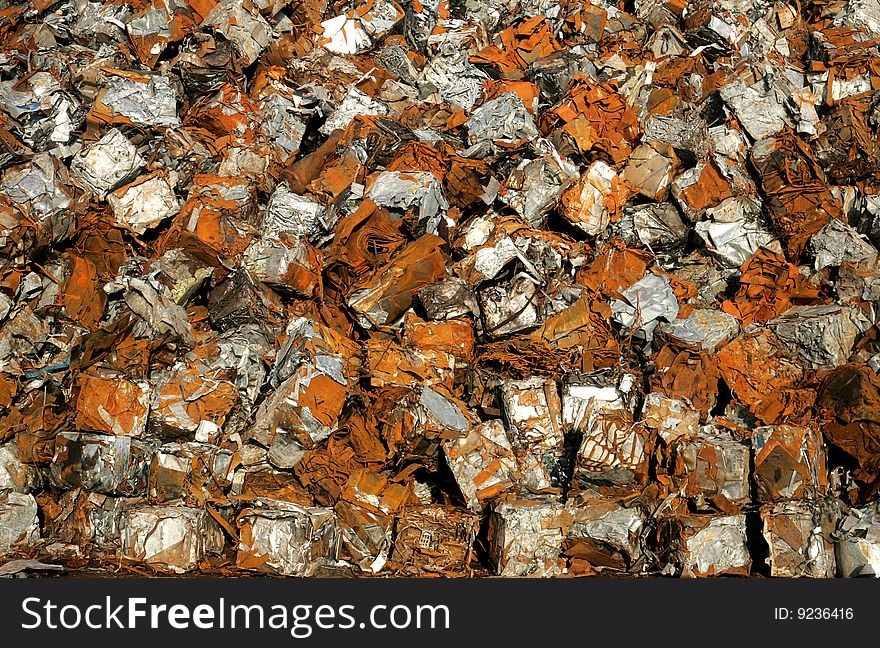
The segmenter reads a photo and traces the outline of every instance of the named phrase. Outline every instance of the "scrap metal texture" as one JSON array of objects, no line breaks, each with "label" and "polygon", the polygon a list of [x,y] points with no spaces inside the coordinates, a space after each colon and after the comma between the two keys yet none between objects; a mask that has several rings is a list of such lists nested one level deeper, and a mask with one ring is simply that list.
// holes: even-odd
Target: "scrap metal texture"
[{"label": "scrap metal texture", "polygon": [[880,8],[875,0],[337,0],[112,0],[0,0],[0,564],[49,565],[68,574],[483,577],[664,576],[856,577],[880,575]]}]

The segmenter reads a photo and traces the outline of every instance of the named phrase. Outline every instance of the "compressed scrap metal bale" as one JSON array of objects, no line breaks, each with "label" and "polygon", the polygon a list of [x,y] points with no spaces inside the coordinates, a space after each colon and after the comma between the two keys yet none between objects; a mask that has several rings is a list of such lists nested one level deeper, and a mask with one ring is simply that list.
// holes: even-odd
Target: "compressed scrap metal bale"
[{"label": "compressed scrap metal bale", "polygon": [[289,291],[300,297],[310,298],[321,291],[320,254],[311,246],[299,239],[289,237],[282,233],[278,238],[262,238],[251,243],[243,254],[243,264],[254,278],[279,291]]},{"label": "compressed scrap metal bale", "polygon": [[146,163],[132,143],[119,130],[114,128],[88,148],[80,152],[71,160],[71,177],[102,198],[128,180],[133,179]]},{"label": "compressed scrap metal bale", "polygon": [[440,464],[440,446],[443,439],[458,437],[470,428],[473,422],[466,405],[441,389],[427,386],[419,389],[393,388],[383,390],[375,406],[385,418],[381,436],[389,450],[397,457],[407,457],[424,463],[434,469],[438,469]]},{"label": "compressed scrap metal bale", "polygon": [[603,161],[595,161],[578,180],[562,193],[560,200],[560,212],[563,217],[588,235],[595,236],[603,233],[620,207],[620,180],[615,170]]},{"label": "compressed scrap metal bale", "polygon": [[360,470],[353,473],[343,488],[339,499],[334,508],[340,532],[340,549],[339,558],[357,564],[365,571],[380,572],[390,557],[392,533],[395,516],[411,495],[411,489],[401,483],[390,483],[381,475],[365,470]]},{"label": "compressed scrap metal bale", "polygon": [[52,151],[68,155],[73,151],[69,144],[75,131],[82,123],[85,112],[74,96],[64,90],[56,76],[47,71],[37,71],[17,81],[8,80],[0,84],[0,107],[13,121],[10,127],[22,141],[37,152]]},{"label": "compressed scrap metal bale", "polygon": [[238,404],[238,389],[229,381],[211,378],[210,373],[197,364],[179,363],[167,372],[154,377],[155,387],[150,413],[150,421],[157,435],[172,438],[191,436],[203,440],[217,434]]},{"label": "compressed scrap metal bale", "polygon": [[402,346],[380,340],[372,340],[367,343],[365,363],[370,375],[370,383],[377,387],[392,385],[404,387],[410,385],[414,376],[418,376],[425,387],[439,385],[451,390],[456,363],[455,357],[443,350],[437,349]]},{"label": "compressed scrap metal bale", "polygon": [[87,492],[81,489],[64,492],[57,502],[58,510],[50,514],[47,506],[43,509],[46,519],[46,534],[63,542],[67,542],[82,546],[93,546],[103,550],[120,550],[123,527],[123,515],[129,508],[145,505],[143,498],[114,497],[98,493]]},{"label": "compressed scrap metal bale", "polygon": [[78,380],[79,394],[76,402],[77,424],[80,429],[97,431],[121,436],[142,437],[146,434],[151,397],[151,386],[144,381],[135,382],[109,372],[83,372]]},{"label": "compressed scrap metal bale", "polygon": [[788,425],[778,425],[767,427],[758,427],[752,433],[751,441],[754,454],[754,474],[758,500],[763,502],[823,496],[828,486],[828,477],[824,444],[820,433],[814,427],[800,427]]},{"label": "compressed scrap metal bale", "polygon": [[107,198],[117,223],[141,235],[178,213],[181,207],[174,192],[174,182],[165,175],[151,174],[140,178],[110,193]]},{"label": "compressed scrap metal bale", "polygon": [[82,488],[89,491],[130,496],[144,494],[146,490],[149,465],[152,455],[152,447],[130,437],[78,432],[61,432],[55,437],[54,452],[50,468],[50,477],[54,486],[67,489]]},{"label": "compressed scrap metal bale", "polygon": [[318,202],[290,191],[287,185],[282,183],[274,191],[267,204],[262,229],[263,233],[269,236],[276,236],[281,233],[286,233],[294,237],[313,240],[321,236],[329,226],[326,208]]},{"label": "compressed scrap metal bale", "polygon": [[663,338],[679,346],[692,348],[709,353],[713,353],[725,343],[739,335],[740,327],[735,317],[730,314],[711,309],[694,309],[687,318],[680,318],[668,323],[661,323],[657,329],[657,333]]},{"label": "compressed scrap metal bale", "polygon": [[596,384],[565,384],[563,396],[563,416],[566,428],[582,436],[576,457],[575,471],[578,476],[588,479],[623,484],[644,479],[647,470],[649,434],[647,429],[635,421],[627,401],[627,394],[632,387],[632,376],[625,376],[618,387],[601,380]]},{"label": "compressed scrap metal bale", "polygon": [[793,501],[778,503],[764,507],[761,512],[763,523],[763,536],[769,548],[768,562],[771,576],[792,578],[797,577],[830,578],[836,574],[835,551],[832,535],[836,527],[836,519],[828,505],[821,501]]},{"label": "compressed scrap metal bale", "polygon": [[457,318],[471,314],[479,317],[479,307],[474,294],[465,281],[454,278],[448,278],[421,289],[418,293],[418,297],[429,318],[436,320],[445,320]]},{"label": "compressed scrap metal bale", "polygon": [[836,533],[838,539],[835,545],[835,554],[837,563],[838,575],[845,578],[860,577],[880,577],[880,504],[875,502],[863,508],[851,510],[850,514],[841,521]]},{"label": "compressed scrap metal bale", "polygon": [[672,181],[677,160],[674,154],[669,149],[670,147],[659,144],[642,144],[635,149],[630,156],[628,164],[621,177],[627,182],[636,188],[639,193],[647,198],[655,200],[663,197],[667,188]]},{"label": "compressed scrap metal bale", "polygon": [[880,475],[880,462],[877,457],[880,446],[880,417],[877,410],[877,404],[880,400],[880,377],[869,365],[844,365],[827,375],[819,389],[815,404],[821,415],[825,440],[845,453],[857,463],[852,476],[868,485],[868,492],[876,492]]},{"label": "compressed scrap metal bale", "polygon": [[475,109],[465,125],[471,146],[483,144],[496,144],[510,147],[518,145],[538,137],[539,133],[532,117],[519,96],[512,92],[507,92]]},{"label": "compressed scrap metal bale", "polygon": [[406,213],[412,211],[416,213],[414,232],[419,233],[438,234],[438,228],[446,215],[449,205],[443,193],[442,187],[435,175],[429,172],[412,172],[386,171],[377,175],[368,186],[366,196],[374,201],[377,205]]},{"label": "compressed scrap metal bale", "polygon": [[156,451],[151,460],[148,481],[148,494],[151,500],[159,502],[178,499],[200,503],[213,499],[223,499],[223,493],[231,483],[232,472],[235,467],[236,458],[232,452],[206,443],[188,442],[183,444],[173,443],[163,445]]},{"label": "compressed scrap metal bale", "polygon": [[388,107],[382,102],[376,100],[356,88],[352,88],[345,96],[321,127],[320,132],[327,136],[336,129],[343,128],[357,115],[372,116],[384,115],[388,113]]},{"label": "compressed scrap metal bale", "polygon": [[202,25],[211,27],[234,44],[247,66],[254,63],[259,56],[262,50],[266,48],[272,38],[273,30],[267,21],[258,13],[250,11],[241,4],[232,0],[226,0],[215,5],[204,19]]},{"label": "compressed scrap metal bale", "polygon": [[[651,534],[684,510],[753,516],[759,507],[837,497],[862,508],[880,496],[880,349],[873,329],[880,300],[880,94],[880,11],[875,0],[854,0],[804,6],[639,0],[623,5],[522,0],[424,0],[137,2],[53,4],[41,1],[0,12],[0,488],[36,497],[46,542],[90,545],[89,561],[120,552],[123,512],[144,504],[207,508],[233,538],[234,522],[256,497],[295,505],[336,540],[277,550],[275,572],[458,575],[496,566],[484,551],[446,561],[407,537],[400,562],[392,545],[402,516],[439,506],[446,521],[491,512],[516,494],[580,497],[591,525],[602,506],[624,517],[645,512],[638,540],[591,529],[538,560],[541,572],[588,574],[607,567],[649,573],[674,555],[681,538]],[[806,546],[776,526],[780,566]],[[227,567],[213,558],[194,566],[208,574]],[[389,505],[380,493],[391,488],[407,492]]]},{"label": "compressed scrap metal bale", "polygon": [[535,490],[545,489],[562,481],[563,469],[560,463],[564,453],[564,436],[562,422],[562,407],[556,383],[538,378],[531,378],[524,381],[508,381],[501,386],[500,399],[508,428],[511,448],[519,464],[523,483]]},{"label": "compressed scrap metal bale", "polygon": [[464,436],[443,441],[443,451],[448,465],[469,508],[478,511],[484,507],[485,503],[509,488],[513,487],[518,477],[518,463],[504,424],[499,420],[491,420],[472,427]]},{"label": "compressed scrap metal bale", "polygon": [[40,539],[40,524],[38,518],[38,508],[37,503],[33,496],[16,492],[10,489],[1,489],[0,494],[0,555],[8,553],[17,546],[28,545]]},{"label": "compressed scrap metal bale", "polygon": [[817,271],[829,266],[840,266],[846,261],[855,263],[862,262],[870,264],[877,263],[878,251],[856,230],[845,223],[832,219],[818,232],[811,238],[809,246],[814,259],[814,266]]},{"label": "compressed scrap metal bale", "polygon": [[576,167],[560,157],[557,151],[551,149],[544,155],[538,159],[522,161],[511,173],[498,193],[498,199],[512,208],[531,226],[543,226],[548,213],[557,205],[561,192],[577,175]]},{"label": "compressed scrap metal bale", "polygon": [[38,488],[42,481],[39,473],[35,467],[21,461],[21,454],[17,446],[13,441],[0,445],[0,489],[9,489],[19,493],[28,493]]},{"label": "compressed scrap metal bale", "polygon": [[682,555],[681,567],[683,576],[703,577],[725,575],[749,575],[752,561],[748,547],[746,531],[746,516],[741,514],[728,516],[689,516],[681,521],[681,534],[680,538]]},{"label": "compressed scrap metal bale", "polygon": [[646,516],[638,505],[625,506],[622,502],[593,493],[588,492],[580,495],[566,503],[572,519],[571,526],[567,529],[564,554],[569,557],[585,560],[593,567],[608,567],[618,569],[626,569],[634,565],[643,554],[642,538],[645,526]]},{"label": "compressed scrap metal bale", "polygon": [[341,499],[333,508],[340,528],[340,549],[339,558],[360,566],[363,571],[377,573],[382,570],[386,563],[390,552],[392,530],[394,520],[392,516]]},{"label": "compressed scrap metal bale", "polygon": [[725,429],[712,426],[703,426],[695,437],[682,439],[675,446],[674,473],[682,480],[684,497],[704,499],[711,499],[720,496],[732,504],[741,505],[750,501],[750,486],[749,481],[751,454],[749,446],[733,438],[732,434]]},{"label": "compressed scrap metal bale", "polygon": [[48,154],[38,154],[28,164],[7,168],[0,179],[0,194],[4,195],[12,205],[21,210],[25,216],[33,219],[46,234],[54,241],[62,241],[72,233],[75,216],[70,209],[73,196],[73,188],[65,186],[63,171]]},{"label": "compressed scrap metal bale", "polygon": [[130,559],[181,573],[194,569],[210,555],[222,552],[225,540],[221,527],[205,509],[179,506],[135,506],[125,511],[121,519],[122,533],[121,542],[123,555]]},{"label": "compressed scrap metal bale", "polygon": [[624,332],[639,331],[650,340],[654,330],[661,321],[672,322],[679,314],[679,304],[666,275],[648,274],[621,293],[623,300],[613,300],[611,307],[614,319],[622,325]]},{"label": "compressed scrap metal bale", "polygon": [[858,307],[830,305],[827,306],[794,306],[768,324],[785,347],[795,357],[809,367],[816,369],[832,370],[847,362],[857,338],[870,328],[870,321]]},{"label": "compressed scrap metal bale", "polygon": [[287,330],[288,339],[278,356],[271,380],[277,389],[258,408],[254,425],[246,434],[246,439],[253,439],[269,448],[269,461],[281,468],[291,468],[297,464],[305,451],[326,438],[336,430],[345,400],[351,369],[347,366],[353,354],[351,342],[331,329],[302,317],[291,321]]},{"label": "compressed scrap metal bale", "polygon": [[640,243],[666,259],[675,258],[683,251],[689,232],[677,209],[669,203],[650,203],[645,205],[629,205],[625,208],[622,223],[631,218],[634,232]]},{"label": "compressed scrap metal bale", "polygon": [[667,444],[671,444],[680,438],[689,439],[698,433],[700,419],[699,412],[685,399],[672,399],[659,392],[652,392],[645,397],[642,414],[642,419],[646,427],[656,431],[657,435]]},{"label": "compressed scrap metal bale", "polygon": [[407,246],[386,265],[377,269],[375,273],[357,285],[348,297],[348,304],[359,316],[360,323],[365,327],[380,326],[393,323],[411,306],[417,293],[423,288],[433,284],[445,277],[445,264],[439,248],[443,240],[431,234],[425,234]]},{"label": "compressed scrap metal bale", "polygon": [[489,554],[496,574],[506,577],[526,576],[533,577],[551,577],[560,575],[562,571],[560,556],[566,532],[571,523],[571,516],[563,504],[545,496],[533,496],[506,500],[494,505],[489,518],[488,529]]},{"label": "compressed scrap metal bale", "polygon": [[695,230],[703,240],[708,250],[725,265],[732,268],[739,266],[753,256],[760,247],[773,248],[779,249],[772,234],[757,221],[747,218],[730,221],[706,220],[696,224]]},{"label": "compressed scrap metal bale", "polygon": [[488,287],[480,292],[479,297],[483,317],[484,327],[488,335],[500,337],[539,326],[542,320],[540,309],[540,286],[530,276],[518,275],[509,282]]},{"label": "compressed scrap metal bale", "polygon": [[340,536],[337,521],[332,509],[317,507],[304,507],[292,503],[264,498],[259,498],[240,513],[237,521],[240,537],[235,564],[240,568],[293,576],[310,576],[323,566],[333,563],[338,557]]},{"label": "compressed scrap metal bale", "polygon": [[137,125],[143,127],[159,126],[172,127],[181,125],[177,112],[177,93],[169,78],[158,74],[143,74],[122,70],[105,69],[103,73],[108,77],[106,86],[99,91],[88,117],[91,120],[113,124]]},{"label": "compressed scrap metal bale", "polygon": [[453,507],[431,504],[422,506],[408,507],[401,512],[395,527],[395,537],[392,560],[408,572],[461,572],[468,569],[479,524],[479,518],[476,514]]}]

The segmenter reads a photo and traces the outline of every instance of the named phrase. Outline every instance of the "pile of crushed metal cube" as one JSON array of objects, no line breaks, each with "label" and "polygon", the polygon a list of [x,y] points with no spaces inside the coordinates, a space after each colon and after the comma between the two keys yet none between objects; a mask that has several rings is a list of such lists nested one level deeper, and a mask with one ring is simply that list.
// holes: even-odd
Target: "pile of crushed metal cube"
[{"label": "pile of crushed metal cube", "polygon": [[75,575],[234,574],[305,576],[879,576],[880,564],[880,3],[875,0],[280,0],[0,0],[0,576],[52,568]]}]

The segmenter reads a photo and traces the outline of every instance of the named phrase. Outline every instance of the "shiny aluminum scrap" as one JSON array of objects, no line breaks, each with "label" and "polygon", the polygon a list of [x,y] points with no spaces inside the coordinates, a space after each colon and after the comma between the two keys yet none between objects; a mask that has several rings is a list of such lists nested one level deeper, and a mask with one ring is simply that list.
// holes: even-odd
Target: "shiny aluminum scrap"
[{"label": "shiny aluminum scrap", "polygon": [[740,514],[729,516],[691,516],[683,527],[682,537],[683,545],[682,575],[698,577],[715,576],[724,574],[749,576],[752,560],[749,550],[746,529],[746,515]]},{"label": "shiny aluminum scrap", "polygon": [[838,575],[842,577],[880,577],[880,502],[876,501],[860,509],[853,509],[840,523],[836,533],[835,553],[837,562]]},{"label": "shiny aluminum scrap", "polygon": [[667,277],[654,274],[648,274],[621,293],[624,300],[614,300],[611,306],[614,319],[623,327],[624,332],[639,331],[650,341],[654,330],[661,321],[670,322],[675,320],[679,312],[679,304]]},{"label": "shiny aluminum scrap", "polygon": [[323,565],[335,563],[339,552],[340,535],[337,521],[332,509],[317,507],[305,507],[282,501],[260,498],[240,513],[237,520],[240,535],[236,561],[238,567],[292,576],[307,576],[315,574]]},{"label": "shiny aluminum scrap", "polygon": [[584,491],[566,503],[572,518],[571,526],[567,529],[564,555],[586,560],[594,567],[607,567],[621,570],[633,567],[643,555],[643,538],[645,530],[646,516],[637,504],[628,506],[623,503],[590,491]]},{"label": "shiny aluminum scrap", "polygon": [[40,528],[37,503],[33,496],[16,492],[10,489],[1,489],[0,494],[0,551],[5,553],[17,545],[28,545],[34,543],[40,536]]},{"label": "shiny aluminum scrap", "polygon": [[546,496],[531,496],[502,501],[493,506],[488,525],[489,554],[496,574],[506,577],[528,576],[533,577],[548,577],[559,576],[562,572],[561,552],[566,530],[571,523],[571,517],[564,505]]},{"label": "shiny aluminum scrap", "polygon": [[674,472],[681,480],[685,497],[693,498],[698,501],[711,500],[715,497],[721,497],[735,505],[741,505],[750,501],[750,488],[749,477],[751,452],[749,446],[735,439],[728,430],[711,426],[703,426],[693,438],[683,438],[675,446]]},{"label": "shiny aluminum scrap", "polygon": [[212,554],[219,554],[223,549],[225,539],[220,526],[205,509],[179,506],[137,506],[124,512],[122,524],[122,552],[125,557],[179,573],[192,570]]}]

